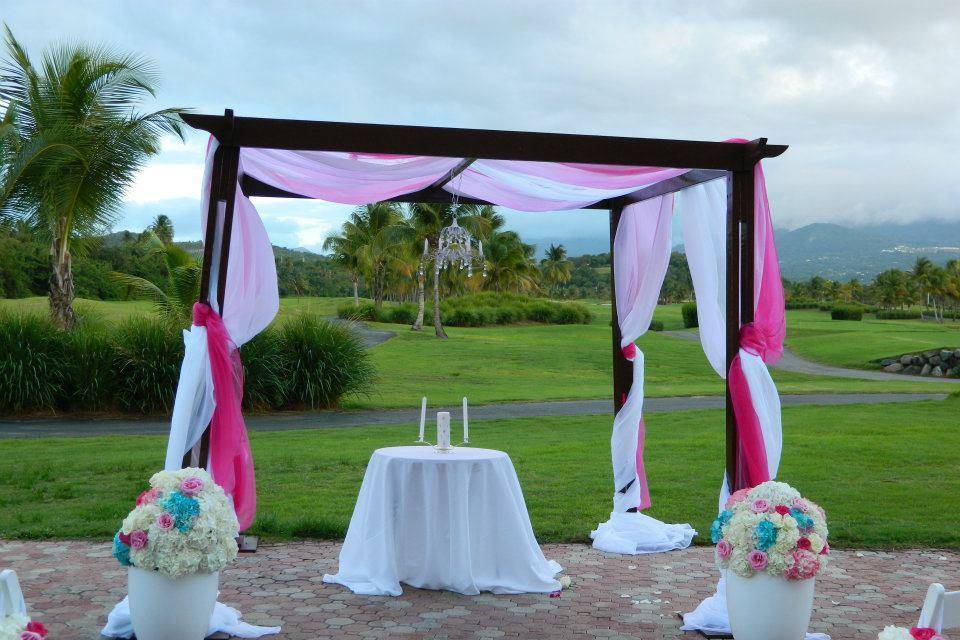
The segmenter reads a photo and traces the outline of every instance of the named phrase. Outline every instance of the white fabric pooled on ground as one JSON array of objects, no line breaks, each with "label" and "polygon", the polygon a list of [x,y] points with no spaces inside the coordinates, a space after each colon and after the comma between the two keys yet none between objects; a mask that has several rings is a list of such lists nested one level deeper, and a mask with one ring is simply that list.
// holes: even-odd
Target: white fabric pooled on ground
[{"label": "white fabric pooled on ground", "polygon": [[[281,627],[258,626],[242,622],[240,611],[217,601],[208,628],[207,635],[222,632],[238,638],[251,639],[280,633]],[[128,599],[126,596],[122,601],[118,603],[108,615],[107,623],[101,631],[101,635],[110,638],[130,638],[135,634],[131,623]]]}]

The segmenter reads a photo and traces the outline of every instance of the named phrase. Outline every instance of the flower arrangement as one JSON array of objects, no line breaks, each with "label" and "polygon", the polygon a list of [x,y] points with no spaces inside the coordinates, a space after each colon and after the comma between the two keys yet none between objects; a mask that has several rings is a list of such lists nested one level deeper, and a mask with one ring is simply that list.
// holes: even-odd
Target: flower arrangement
[{"label": "flower arrangement", "polygon": [[784,483],[769,481],[750,489],[736,491],[727,501],[724,509],[711,526],[711,538],[716,547],[716,557],[719,566],[745,578],[761,572],[791,580],[805,580],[815,576],[826,566],[829,550],[825,513],[817,504],[803,498],[795,489]]},{"label": "flower arrangement", "polygon": [[11,615],[0,617],[0,640],[43,640],[47,637],[48,631],[42,623],[35,621],[31,621],[29,617],[24,614],[16,613]]},{"label": "flower arrangement", "polygon": [[909,629],[903,627],[887,626],[878,635],[878,640],[945,640],[945,638],[939,634],[934,629],[928,628],[913,627]]},{"label": "flower arrangement", "polygon": [[136,506],[124,520],[113,542],[113,555],[123,565],[158,571],[172,578],[194,573],[211,573],[220,570],[236,557],[238,550],[236,538],[239,526],[230,501],[221,488],[206,471],[198,468],[188,468],[174,471],[161,471],[150,478],[150,489],[140,494],[136,501]]}]

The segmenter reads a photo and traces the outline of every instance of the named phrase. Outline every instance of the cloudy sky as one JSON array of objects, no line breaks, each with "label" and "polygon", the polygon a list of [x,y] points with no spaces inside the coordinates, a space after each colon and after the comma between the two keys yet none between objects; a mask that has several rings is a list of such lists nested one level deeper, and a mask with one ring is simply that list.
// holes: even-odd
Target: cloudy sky
[{"label": "cloudy sky", "polygon": [[[163,75],[160,104],[216,113],[230,106],[238,115],[715,140],[764,137],[791,146],[785,155],[767,163],[768,184],[777,226],[792,228],[821,220],[857,225],[877,221],[960,217],[957,150],[960,143],[960,3],[953,0],[781,2],[721,1],[698,2],[531,0],[189,2],[170,0],[163,3],[5,0],[2,17],[35,55],[49,42],[68,38],[104,42],[153,57]],[[172,216],[180,239],[198,238],[198,192],[204,138],[193,134],[185,144],[170,139],[129,191],[121,228],[140,230],[159,212]],[[258,204],[276,245],[316,247],[342,222],[347,208],[322,203],[262,201]],[[605,238],[603,213],[571,212],[554,214],[508,214],[509,224],[531,239]]]}]

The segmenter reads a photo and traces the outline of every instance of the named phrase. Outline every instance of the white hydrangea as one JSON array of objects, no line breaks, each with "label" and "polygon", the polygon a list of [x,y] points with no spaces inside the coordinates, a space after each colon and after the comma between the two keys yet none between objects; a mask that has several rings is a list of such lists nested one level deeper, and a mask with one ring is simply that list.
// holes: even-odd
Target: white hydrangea
[{"label": "white hydrangea", "polygon": [[[124,520],[120,531],[129,541],[129,562],[136,567],[159,571],[173,578],[194,573],[207,573],[220,570],[235,559],[238,551],[236,541],[239,526],[230,500],[207,472],[196,467],[178,470],[159,472],[150,479],[151,489],[140,503]],[[183,532],[175,525],[177,513],[172,513],[165,507],[165,500],[177,495],[197,508],[197,516],[186,519],[188,524]],[[202,488],[193,492],[183,491],[182,484],[188,479],[202,483]],[[143,545],[144,533],[147,541]]]},{"label": "white hydrangea", "polygon": [[26,630],[26,626],[30,621],[29,617],[21,613],[16,613],[6,616],[0,616],[0,640],[20,640],[23,632]]},{"label": "white hydrangea", "polygon": [[762,499],[771,504],[789,504],[795,499],[801,498],[801,494],[795,489],[786,483],[775,481],[767,481],[753,488],[747,495],[747,501]]},{"label": "white hydrangea", "polygon": [[914,640],[908,629],[902,627],[890,626],[886,626],[878,635],[878,640]]}]

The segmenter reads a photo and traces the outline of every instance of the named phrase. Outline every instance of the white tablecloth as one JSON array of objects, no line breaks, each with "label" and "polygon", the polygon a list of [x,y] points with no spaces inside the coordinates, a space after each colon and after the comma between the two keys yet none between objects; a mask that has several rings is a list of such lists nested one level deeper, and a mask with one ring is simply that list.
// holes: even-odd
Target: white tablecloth
[{"label": "white tablecloth", "polygon": [[342,584],[358,594],[399,596],[402,592],[400,582],[419,588],[448,590],[472,596],[486,590],[495,593],[553,592],[561,588],[555,577],[562,567],[545,558],[535,538],[515,471],[508,455],[500,451],[457,447],[450,453],[440,453],[430,446],[382,448],[374,452],[368,465],[340,556],[338,574],[324,576],[324,582]]}]

